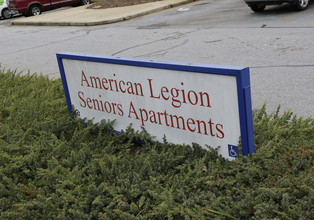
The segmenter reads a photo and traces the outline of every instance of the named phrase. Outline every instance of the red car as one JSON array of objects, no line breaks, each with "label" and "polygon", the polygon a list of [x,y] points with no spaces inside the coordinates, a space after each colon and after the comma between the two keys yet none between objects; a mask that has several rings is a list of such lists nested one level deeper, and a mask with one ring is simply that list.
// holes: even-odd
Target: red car
[{"label": "red car", "polygon": [[26,16],[33,16],[40,15],[42,11],[45,11],[65,6],[74,5],[72,6],[81,5],[86,5],[91,3],[91,0],[8,0],[8,7],[13,10],[15,10],[22,14]]}]

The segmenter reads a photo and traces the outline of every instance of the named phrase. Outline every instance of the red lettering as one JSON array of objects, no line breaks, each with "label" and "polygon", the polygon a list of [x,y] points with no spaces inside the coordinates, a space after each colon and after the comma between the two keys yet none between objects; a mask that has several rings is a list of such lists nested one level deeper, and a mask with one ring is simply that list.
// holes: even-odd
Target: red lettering
[{"label": "red lettering", "polygon": [[213,127],[214,123],[212,123],[211,118],[208,123],[209,125],[210,130],[210,134],[211,136],[215,136],[215,134],[213,132]]},{"label": "red lettering", "polygon": [[221,124],[216,124],[216,127],[217,131],[221,134],[216,134],[217,137],[221,139],[225,138],[224,137],[224,132],[222,131],[223,127],[223,125]]},{"label": "red lettering", "polygon": [[118,109],[119,113],[118,112],[119,116],[123,116],[124,114],[122,107],[122,105],[120,104],[117,105]]},{"label": "red lettering", "polygon": [[[176,108],[182,107],[181,106],[181,101],[178,99],[177,98],[179,95],[179,90],[175,88],[173,88],[171,89],[172,101],[172,106]],[[175,103],[178,103],[178,105],[175,105]]]},{"label": "red lettering", "polygon": [[138,116],[132,103],[131,101],[130,103],[129,113],[128,117],[131,118],[130,114],[131,116],[131,113],[134,113],[137,120],[139,120]]},{"label": "red lettering", "polygon": [[[188,99],[190,103],[190,104],[195,105],[198,103],[198,97],[195,91],[191,90],[188,92]],[[192,92],[195,98],[195,102],[193,103],[191,99],[191,94]]]},{"label": "red lettering", "polygon": [[[102,89],[102,85],[100,81],[100,78],[98,77],[91,76],[90,79],[91,84],[92,88],[98,88],[98,84],[99,86],[99,88]],[[95,87],[94,85],[95,82]]]},{"label": "red lettering", "polygon": [[[93,105],[95,110],[101,111],[100,110],[99,105],[99,101],[96,99],[92,99]],[[96,107],[96,103],[97,105],[97,110]]]},{"label": "red lettering", "polygon": [[194,132],[195,132],[196,128],[193,129],[189,126],[191,125],[195,125],[195,121],[191,118],[188,118],[187,121],[187,126],[189,131]]},{"label": "red lettering", "polygon": [[164,94],[165,93],[166,94],[170,93],[169,92],[168,88],[164,86],[164,87],[161,88],[161,94],[163,98],[163,99],[167,100],[170,98],[169,94],[166,98]]},{"label": "red lettering", "polygon": [[89,105],[89,104],[93,102],[92,101],[91,98],[87,98],[86,100],[87,102],[87,106],[91,109],[94,107]]},{"label": "red lettering", "polygon": [[110,90],[113,91],[112,82],[116,81],[113,79],[109,79],[109,82]]},{"label": "red lettering", "polygon": [[159,116],[165,115],[163,113],[159,112],[157,112],[158,117],[159,121],[159,124],[162,125],[161,121],[161,117]]},{"label": "red lettering", "polygon": [[[145,96],[143,94],[142,85],[139,83],[134,83],[135,88],[136,92],[136,95],[141,96]],[[140,94],[139,92],[140,90]]]},{"label": "red lettering", "polygon": [[104,105],[105,109],[107,112],[107,113],[111,113],[112,110],[111,105],[107,100]]},{"label": "red lettering", "polygon": [[[183,95],[182,98],[183,96],[183,101],[182,102],[186,104],[185,94],[185,90],[183,88],[181,91]],[[184,84],[182,81],[181,83],[182,87]]]},{"label": "red lettering", "polygon": [[115,103],[111,103],[112,105],[114,115],[115,113],[116,115],[116,108],[115,108],[117,104]]},{"label": "red lettering", "polygon": [[205,106],[204,103],[203,97],[205,94],[206,97],[205,98],[207,102],[206,108],[207,107],[211,107],[210,103],[210,99],[208,93],[204,92],[199,92],[201,101],[201,105],[199,106]]},{"label": "red lettering", "polygon": [[157,124],[156,117],[156,115],[154,111],[150,110],[149,113],[151,115],[150,118],[150,122],[156,124]]},{"label": "red lettering", "polygon": [[[117,82],[118,81],[114,80],[116,91],[117,92],[119,92]],[[114,78],[116,75],[117,74],[113,74]]]},{"label": "red lettering", "polygon": [[110,88],[107,86],[104,85],[109,83],[108,82],[106,78],[102,78],[102,85],[105,90],[108,90]]},{"label": "red lettering", "polygon": [[90,86],[87,79],[83,70],[82,69],[81,82],[81,86],[85,86],[83,84],[83,82],[86,82],[87,83],[87,87],[91,87]]},{"label": "red lettering", "polygon": [[[196,133],[208,135],[207,130],[206,123],[203,121],[197,120],[198,130],[198,132]],[[201,132],[201,123],[203,126],[204,133]]]},{"label": "red lettering", "polygon": [[119,83],[119,88],[122,93],[125,93],[126,91],[127,90],[123,90],[121,87],[121,84],[122,82],[124,86],[125,84],[125,83],[122,79]]},{"label": "red lettering", "polygon": [[151,94],[150,97],[153,98],[160,99],[160,94],[158,97],[153,95],[153,91],[152,84],[151,83],[152,79],[146,79],[149,81],[150,93]]},{"label": "red lettering", "polygon": [[168,114],[167,114],[166,110],[164,111],[165,121],[167,126],[170,126],[170,124],[168,124],[168,122],[167,118]]},{"label": "red lettering", "polygon": [[[104,111],[104,108],[102,100],[100,100],[101,111],[105,112]],[[98,96],[101,98],[101,95]]]},{"label": "red lettering", "polygon": [[[186,130],[185,127],[185,125],[184,118],[181,116],[178,117],[177,115],[170,115],[171,123],[171,127],[174,127],[174,120],[172,119],[176,119],[177,128],[179,129]],[[182,128],[181,129],[179,118],[181,121]]]},{"label": "red lettering", "polygon": [[[148,120],[148,115],[146,110],[144,109],[139,109],[141,117],[142,126],[145,126],[144,123],[145,122]],[[145,113],[145,115],[142,114]]]},{"label": "red lettering", "polygon": [[128,89],[127,88],[128,94],[133,94],[134,96],[135,92],[134,94],[132,83],[128,81],[127,83]]},{"label": "red lettering", "polygon": [[79,97],[84,104],[83,106],[81,102],[80,105],[80,106],[84,108],[86,107],[86,103],[84,99],[83,100],[84,94],[82,91],[79,91],[78,94]]}]

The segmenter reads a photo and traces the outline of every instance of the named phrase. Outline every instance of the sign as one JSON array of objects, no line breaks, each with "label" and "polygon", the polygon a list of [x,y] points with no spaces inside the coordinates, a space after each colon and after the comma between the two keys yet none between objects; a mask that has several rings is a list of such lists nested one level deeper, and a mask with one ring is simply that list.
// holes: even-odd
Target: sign
[{"label": "sign", "polygon": [[237,156],[239,140],[241,141],[243,155],[253,154],[254,150],[254,145],[250,88],[249,69],[241,67],[221,66],[198,64],[187,64],[168,62],[158,62],[146,60],[81,54],[64,52],[57,54],[58,62],[67,102],[70,114],[73,105],[78,112],[81,118],[93,119],[94,122],[99,122],[104,119],[115,120],[114,129],[118,131],[125,129],[131,124],[134,129],[139,130],[143,127],[160,142],[165,135],[168,142],[179,144],[191,144],[195,142],[205,148],[209,146],[215,148],[220,147],[218,152],[225,158],[233,159]]}]

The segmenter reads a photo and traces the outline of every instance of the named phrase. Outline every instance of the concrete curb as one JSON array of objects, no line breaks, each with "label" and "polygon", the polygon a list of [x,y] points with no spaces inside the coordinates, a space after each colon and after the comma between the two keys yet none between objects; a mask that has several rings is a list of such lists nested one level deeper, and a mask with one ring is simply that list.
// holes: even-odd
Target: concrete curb
[{"label": "concrete curb", "polygon": [[87,9],[88,6],[82,6],[54,12],[43,14],[39,16],[21,18],[15,20],[10,23],[13,25],[25,25],[48,26],[88,26],[101,25],[119,22],[164,10],[186,4],[196,1],[197,0],[164,0],[162,1],[154,2],[137,5],[115,8],[99,9]]}]

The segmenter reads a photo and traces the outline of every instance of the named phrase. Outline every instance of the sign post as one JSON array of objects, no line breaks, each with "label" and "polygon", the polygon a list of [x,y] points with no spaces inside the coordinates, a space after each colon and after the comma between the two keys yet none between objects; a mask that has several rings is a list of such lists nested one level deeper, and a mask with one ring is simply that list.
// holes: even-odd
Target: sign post
[{"label": "sign post", "polygon": [[203,147],[210,146],[214,148],[220,146],[219,152],[224,158],[233,159],[237,156],[239,140],[241,141],[243,155],[251,155],[254,151],[254,144],[249,69],[242,67],[176,63],[172,62],[157,62],[149,60],[80,54],[76,53],[63,52],[57,54],[58,62],[67,102],[70,114],[71,112],[72,104],[79,113],[81,118],[93,119],[95,123],[104,119],[115,120],[114,129],[120,131],[131,124],[136,131],[143,127],[160,142],[165,134],[167,141],[178,144],[187,144],[198,143]]}]

